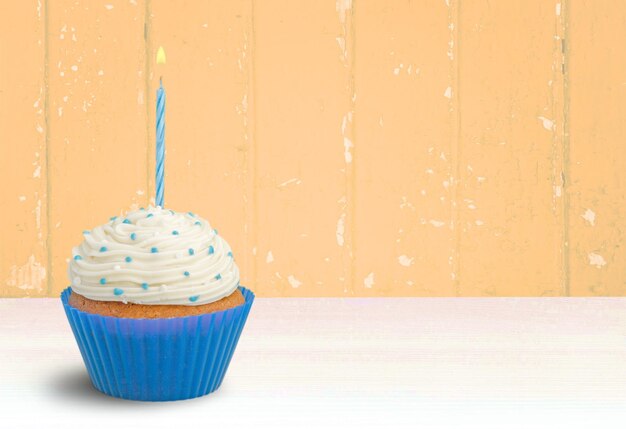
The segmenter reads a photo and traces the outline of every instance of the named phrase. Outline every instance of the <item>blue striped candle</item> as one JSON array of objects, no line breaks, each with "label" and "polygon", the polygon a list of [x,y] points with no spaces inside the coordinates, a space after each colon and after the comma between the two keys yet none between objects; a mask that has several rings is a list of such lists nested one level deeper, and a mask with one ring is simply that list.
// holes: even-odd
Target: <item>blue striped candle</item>
[{"label": "blue striped candle", "polygon": [[157,91],[156,122],[156,198],[155,202],[157,206],[163,207],[164,201],[164,172],[165,150],[165,108],[166,96],[161,79],[160,86]]}]

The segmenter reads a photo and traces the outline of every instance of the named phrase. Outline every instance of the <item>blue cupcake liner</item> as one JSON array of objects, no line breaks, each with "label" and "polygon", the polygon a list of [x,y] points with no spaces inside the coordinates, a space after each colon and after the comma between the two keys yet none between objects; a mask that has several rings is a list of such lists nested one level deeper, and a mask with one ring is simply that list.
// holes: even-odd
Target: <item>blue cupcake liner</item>
[{"label": "blue cupcake liner", "polygon": [[167,401],[189,399],[209,394],[219,388],[225,375],[254,300],[254,293],[243,287],[239,287],[245,299],[245,304],[226,310],[203,315],[172,318],[150,319],[119,318],[83,312],[69,305],[70,287],[61,293],[61,298],[66,314],[91,380],[96,389],[110,396],[126,399],[148,401]]}]

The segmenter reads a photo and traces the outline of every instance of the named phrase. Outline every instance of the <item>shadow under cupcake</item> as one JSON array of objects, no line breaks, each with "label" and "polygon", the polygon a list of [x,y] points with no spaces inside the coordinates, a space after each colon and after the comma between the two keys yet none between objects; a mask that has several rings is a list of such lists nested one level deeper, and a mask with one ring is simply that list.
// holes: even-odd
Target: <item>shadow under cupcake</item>
[{"label": "shadow under cupcake", "polygon": [[239,285],[239,272],[229,245],[207,221],[191,213],[181,213],[156,207],[129,212],[124,218],[112,217],[110,222],[83,233],[84,241],[74,249],[68,272],[72,286],[62,291],[61,298],[66,314],[92,382],[99,391],[111,396],[132,400],[161,401],[188,399],[212,393],[221,385],[254,300],[254,293]]}]

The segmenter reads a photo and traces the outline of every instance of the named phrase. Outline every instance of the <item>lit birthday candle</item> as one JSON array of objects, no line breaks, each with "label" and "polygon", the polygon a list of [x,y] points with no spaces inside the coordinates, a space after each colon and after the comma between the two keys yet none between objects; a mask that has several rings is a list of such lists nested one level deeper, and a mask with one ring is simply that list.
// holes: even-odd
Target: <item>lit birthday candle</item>
[{"label": "lit birthday candle", "polygon": [[[166,95],[162,83],[162,78],[160,78],[160,85],[157,91],[156,120],[156,197],[155,202],[157,206],[163,207],[164,203],[164,172],[165,150],[165,109]],[[159,47],[157,54],[157,64],[165,64],[166,60],[165,53],[162,47]]]}]

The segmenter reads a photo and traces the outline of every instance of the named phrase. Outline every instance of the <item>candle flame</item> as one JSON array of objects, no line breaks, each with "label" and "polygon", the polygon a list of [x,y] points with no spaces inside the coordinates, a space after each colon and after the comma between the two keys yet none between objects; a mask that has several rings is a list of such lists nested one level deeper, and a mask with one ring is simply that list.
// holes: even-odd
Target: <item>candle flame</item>
[{"label": "candle flame", "polygon": [[158,49],[156,59],[156,63],[159,64],[165,64],[166,62],[166,57],[165,52],[162,46],[161,45]]}]

